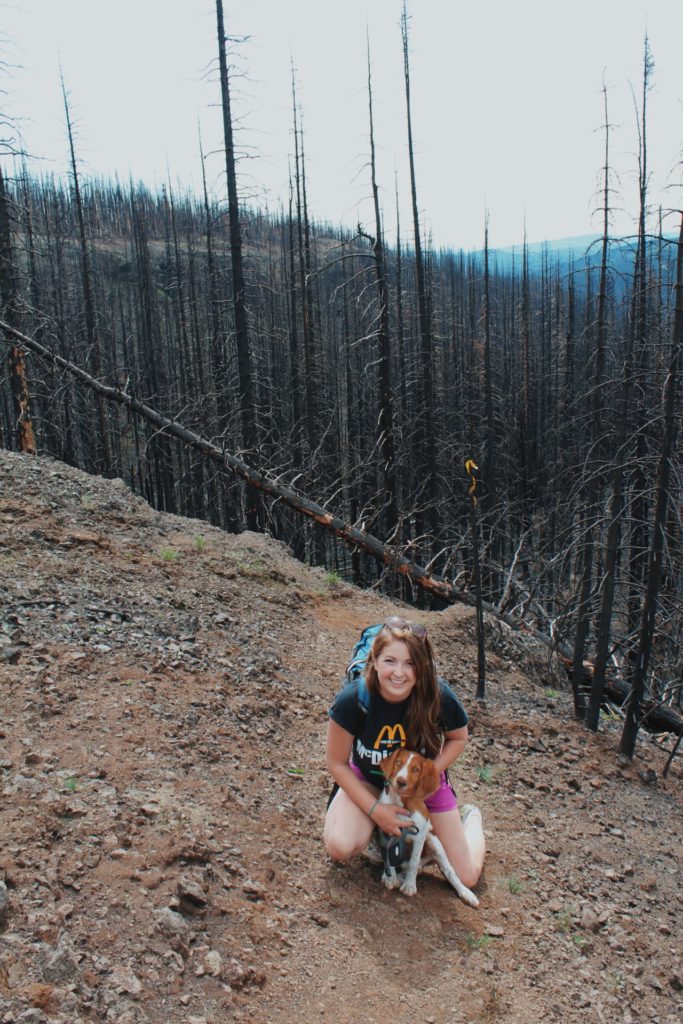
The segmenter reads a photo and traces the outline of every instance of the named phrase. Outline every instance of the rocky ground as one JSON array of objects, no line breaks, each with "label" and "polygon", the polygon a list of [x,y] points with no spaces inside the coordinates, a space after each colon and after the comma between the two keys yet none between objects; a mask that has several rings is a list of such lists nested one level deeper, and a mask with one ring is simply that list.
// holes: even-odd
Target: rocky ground
[{"label": "rocky ground", "polygon": [[489,701],[484,709],[474,707],[475,650],[472,612],[463,608],[421,615],[432,632],[442,674],[450,679],[472,714],[472,740],[455,773],[459,796],[482,806],[489,846],[478,911],[465,906],[436,873],[424,874],[415,899],[382,889],[378,869],[361,859],[341,867],[329,862],[319,839],[329,783],[323,764],[326,712],[360,628],[397,610],[390,602],[301,566],[276,541],[251,534],[229,536],[198,522],[156,513],[119,482],[92,478],[56,462],[0,452],[0,794],[0,1023],[79,1024],[86,1022],[210,1024],[233,1020],[306,1024],[319,1020],[443,1024],[491,1022],[679,1022],[683,1017],[680,929],[681,758],[662,779],[669,741],[642,740],[632,765],[617,764],[615,724],[607,720],[596,739],[573,721],[569,696],[549,673],[542,653],[497,623],[489,623]]}]

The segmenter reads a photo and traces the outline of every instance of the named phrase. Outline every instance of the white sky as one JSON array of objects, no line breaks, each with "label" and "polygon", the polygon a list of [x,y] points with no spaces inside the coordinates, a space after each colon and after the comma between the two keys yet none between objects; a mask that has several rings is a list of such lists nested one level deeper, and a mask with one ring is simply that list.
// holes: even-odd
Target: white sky
[{"label": "white sky", "polygon": [[[611,147],[625,213],[615,218],[615,231],[631,232],[636,212],[636,131],[632,88],[640,98],[644,31],[648,30],[655,66],[648,129],[652,202],[670,207],[683,206],[680,184],[683,147],[683,2],[671,0],[410,0],[413,116],[419,202],[436,245],[479,249],[488,208],[492,246],[506,246],[521,241],[525,223],[530,242],[599,231],[599,219],[593,212],[603,153],[603,73],[609,89],[610,119],[615,126]],[[45,171],[64,172],[67,155],[59,80],[60,60],[78,127],[78,150],[86,172],[159,183],[167,179],[199,187],[198,122],[206,152],[222,144],[217,75],[206,73],[217,52],[214,5],[205,0],[0,0],[3,58],[15,66],[3,82],[5,111],[23,119],[23,141]],[[291,135],[290,56],[294,61],[304,119],[310,210],[314,218],[372,227],[369,181],[365,35],[369,29],[373,63],[375,129],[387,235],[394,240],[394,180],[397,173],[403,236],[411,237],[400,28],[401,0],[224,0],[227,32],[252,37],[240,51],[248,79],[240,79],[235,105],[252,158],[240,165],[243,185],[262,203],[275,207],[286,198]],[[222,195],[222,155],[214,152],[207,165],[211,186]]]}]

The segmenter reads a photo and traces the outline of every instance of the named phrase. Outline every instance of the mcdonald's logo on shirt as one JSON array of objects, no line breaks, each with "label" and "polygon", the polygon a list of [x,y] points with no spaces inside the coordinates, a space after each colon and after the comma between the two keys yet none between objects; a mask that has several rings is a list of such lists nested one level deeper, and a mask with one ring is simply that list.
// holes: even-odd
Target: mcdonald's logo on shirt
[{"label": "mcdonald's logo on shirt", "polygon": [[374,749],[381,749],[382,746],[395,745],[399,742],[401,746],[406,746],[406,735],[401,722],[393,726],[387,725],[383,726],[374,743]]}]

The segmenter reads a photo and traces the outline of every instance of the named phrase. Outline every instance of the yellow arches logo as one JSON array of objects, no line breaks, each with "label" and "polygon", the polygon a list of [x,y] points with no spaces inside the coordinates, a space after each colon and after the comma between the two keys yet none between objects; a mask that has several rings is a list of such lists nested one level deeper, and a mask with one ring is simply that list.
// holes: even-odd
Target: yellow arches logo
[{"label": "yellow arches logo", "polygon": [[384,725],[381,730],[374,744],[374,749],[380,749],[382,745],[395,744],[399,741],[401,746],[406,746],[406,735],[401,722],[393,726]]}]

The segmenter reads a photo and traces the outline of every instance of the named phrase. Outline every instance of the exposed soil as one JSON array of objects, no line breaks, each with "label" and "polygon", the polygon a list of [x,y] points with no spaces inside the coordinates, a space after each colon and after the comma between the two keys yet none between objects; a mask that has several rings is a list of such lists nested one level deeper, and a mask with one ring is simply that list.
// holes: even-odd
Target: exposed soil
[{"label": "exposed soil", "polygon": [[678,1023],[683,1017],[680,933],[681,759],[661,778],[668,752],[651,737],[642,738],[632,765],[617,763],[618,723],[606,722],[596,738],[573,720],[569,696],[549,674],[544,653],[496,622],[490,622],[488,704],[478,709],[473,700],[476,659],[473,613],[464,607],[420,615],[432,632],[441,674],[449,679],[472,714],[472,739],[455,772],[459,798],[481,806],[490,847],[476,910],[465,906],[437,873],[424,873],[413,900],[381,887],[378,869],[361,858],[341,867],[329,862],[320,839],[329,781],[323,764],[326,712],[361,627],[401,609],[298,563],[274,540],[252,534],[229,536],[196,521],[156,513],[119,482],[90,477],[60,463],[0,452],[0,685],[4,703],[0,729],[0,1020],[2,1024],[97,1021],[208,1024],[234,1020],[304,1024],[315,1021],[455,1024],[540,1021]]}]

